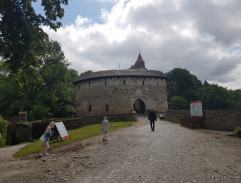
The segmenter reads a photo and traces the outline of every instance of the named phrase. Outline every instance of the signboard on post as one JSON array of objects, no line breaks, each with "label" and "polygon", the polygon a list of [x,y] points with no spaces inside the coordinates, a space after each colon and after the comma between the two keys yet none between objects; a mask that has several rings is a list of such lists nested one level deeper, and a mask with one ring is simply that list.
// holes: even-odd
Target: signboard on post
[{"label": "signboard on post", "polygon": [[71,138],[70,137],[65,127],[63,122],[59,122],[55,123],[55,124],[61,138],[61,140],[63,140],[67,138]]},{"label": "signboard on post", "polygon": [[202,102],[202,100],[199,100],[197,101],[191,101],[190,104],[190,109],[191,117],[196,118],[203,118]]}]

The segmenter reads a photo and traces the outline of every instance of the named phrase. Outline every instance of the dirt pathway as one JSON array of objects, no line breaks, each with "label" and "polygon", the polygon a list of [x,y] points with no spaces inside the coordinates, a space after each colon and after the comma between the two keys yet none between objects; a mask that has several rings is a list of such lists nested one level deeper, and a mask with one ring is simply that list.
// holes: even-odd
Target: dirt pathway
[{"label": "dirt pathway", "polygon": [[19,151],[19,149],[20,149],[30,143],[23,143],[21,144],[17,144],[19,145],[12,146],[5,148],[0,149],[0,162],[1,162],[7,159],[8,160],[13,159],[12,156],[15,152]]},{"label": "dirt pathway", "polygon": [[227,132],[218,132],[207,130],[192,130],[182,127],[177,124],[164,121],[158,121],[154,132],[151,131],[148,121],[144,118],[139,118],[139,122],[135,123],[132,127],[117,130],[113,132],[106,143],[101,142],[102,136],[94,137],[84,141],[54,149],[51,150],[52,155],[48,157],[40,158],[36,155],[23,159],[17,160],[11,158],[1,159],[0,168],[0,182],[71,182],[75,183],[84,182],[96,183],[103,182],[107,182],[111,183],[116,182],[165,182],[169,183],[182,182],[226,182],[224,183],[239,182],[241,179],[241,139],[236,138],[229,136]]}]

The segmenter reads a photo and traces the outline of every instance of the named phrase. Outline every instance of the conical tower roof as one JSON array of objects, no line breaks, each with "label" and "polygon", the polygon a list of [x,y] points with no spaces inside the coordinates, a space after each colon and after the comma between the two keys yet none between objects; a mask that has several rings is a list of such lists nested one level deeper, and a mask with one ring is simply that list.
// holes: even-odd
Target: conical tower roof
[{"label": "conical tower roof", "polygon": [[142,57],[140,53],[139,54],[137,60],[135,63],[130,69],[145,69],[146,70],[145,66],[145,62]]},{"label": "conical tower roof", "polygon": [[144,61],[140,53],[139,54],[137,60],[137,61],[141,62],[145,62]]}]

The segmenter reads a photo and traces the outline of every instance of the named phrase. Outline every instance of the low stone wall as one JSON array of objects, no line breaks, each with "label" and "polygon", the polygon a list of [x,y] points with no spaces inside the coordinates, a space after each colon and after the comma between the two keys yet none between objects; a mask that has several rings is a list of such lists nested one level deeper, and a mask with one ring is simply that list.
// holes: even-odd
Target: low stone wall
[{"label": "low stone wall", "polygon": [[11,145],[15,145],[16,143],[16,124],[12,122],[8,122],[8,130],[7,128],[8,135],[7,133],[8,139],[10,137],[11,138],[10,142],[11,140]]},{"label": "low stone wall", "polygon": [[235,127],[240,127],[241,125],[241,110],[204,110],[203,112],[204,118],[202,119],[191,118],[189,110],[168,110],[165,117],[166,120],[174,122],[179,123],[184,126],[191,128],[203,128],[216,130],[227,131],[234,131]]},{"label": "low stone wall", "polygon": [[230,131],[234,131],[235,127],[241,127],[241,110],[222,110],[214,111],[206,110],[208,111],[204,111],[205,125],[206,128],[210,129],[221,130]]},{"label": "low stone wall", "polygon": [[[86,125],[101,123],[103,119],[103,116],[87,116],[82,118],[64,119],[53,119],[37,121],[30,122],[18,123],[16,125],[16,139],[17,143],[19,143],[27,141],[32,141],[33,139],[37,139],[41,136],[48,125],[51,121],[58,122],[63,122],[67,130],[71,130],[79,128]],[[135,115],[133,114],[121,114],[117,115],[113,115],[107,116],[109,121],[111,122],[124,121],[136,121],[137,119]],[[57,133],[57,129],[55,127],[52,131],[56,134]]]},{"label": "low stone wall", "polygon": [[191,121],[190,112],[187,110],[168,110],[166,113],[165,118],[166,120],[171,121],[176,123],[180,123],[181,124],[183,122],[187,121]]},{"label": "low stone wall", "polygon": [[20,123],[16,123],[16,143],[19,143],[28,141],[32,141],[32,126],[29,122],[29,124],[26,122],[22,122]]}]

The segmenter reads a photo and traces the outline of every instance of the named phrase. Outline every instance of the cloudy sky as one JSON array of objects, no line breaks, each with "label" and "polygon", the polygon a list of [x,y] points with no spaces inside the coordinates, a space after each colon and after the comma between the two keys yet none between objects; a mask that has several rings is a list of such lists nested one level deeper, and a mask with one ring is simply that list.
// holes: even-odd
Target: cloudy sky
[{"label": "cloudy sky", "polygon": [[[61,43],[64,52],[66,57],[71,63],[71,67],[81,73],[88,70],[96,71],[116,69],[126,69],[131,67],[135,62],[140,51],[148,70],[159,70],[165,73],[175,68],[185,68],[195,75],[202,81],[207,80],[208,82],[217,84],[230,89],[236,89],[241,88],[241,0],[80,0],[69,0],[69,5],[65,7],[65,16],[62,21],[63,27],[56,32],[44,27],[44,30],[49,34],[50,38]],[[41,11],[40,6],[36,5],[37,11]]]}]

